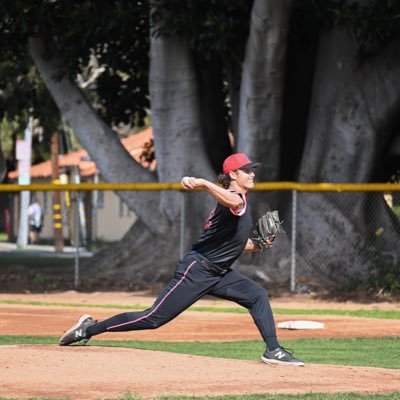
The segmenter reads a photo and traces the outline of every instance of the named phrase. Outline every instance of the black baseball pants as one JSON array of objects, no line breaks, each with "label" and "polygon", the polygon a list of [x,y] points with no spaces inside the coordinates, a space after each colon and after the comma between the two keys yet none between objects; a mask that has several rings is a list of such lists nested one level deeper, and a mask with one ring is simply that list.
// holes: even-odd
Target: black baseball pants
[{"label": "black baseball pants", "polygon": [[279,346],[276,336],[275,325],[273,315],[266,290],[255,282],[236,271],[230,269],[224,274],[220,274],[204,265],[196,252],[191,252],[180,261],[171,280],[150,308],[139,312],[126,312],[114,316],[89,327],[87,333],[92,336],[105,332],[130,331],[134,330],[155,329],[169,322],[205,295],[210,295],[235,302],[248,309],[257,327],[269,350],[273,350]]}]

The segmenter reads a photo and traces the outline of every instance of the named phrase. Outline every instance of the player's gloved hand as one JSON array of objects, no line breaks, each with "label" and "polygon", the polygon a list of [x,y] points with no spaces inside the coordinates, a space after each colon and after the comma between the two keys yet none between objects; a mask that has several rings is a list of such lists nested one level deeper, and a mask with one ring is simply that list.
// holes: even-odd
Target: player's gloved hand
[{"label": "player's gloved hand", "polygon": [[280,221],[279,215],[278,211],[269,211],[259,218],[254,231],[254,237],[251,238],[252,241],[257,244],[262,252],[268,250],[272,245],[277,235],[285,232],[282,228],[282,221]]}]

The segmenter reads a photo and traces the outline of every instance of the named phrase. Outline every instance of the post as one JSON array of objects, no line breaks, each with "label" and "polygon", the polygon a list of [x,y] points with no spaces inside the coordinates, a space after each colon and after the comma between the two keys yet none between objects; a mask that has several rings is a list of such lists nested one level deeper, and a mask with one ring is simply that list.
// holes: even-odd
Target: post
[{"label": "post", "polygon": [[[80,243],[80,212],[79,208],[80,200],[80,192],[76,191],[74,196],[75,202],[74,212],[75,212],[74,234],[75,254],[74,282],[75,289],[78,289],[79,287],[80,259],[79,261],[80,255],[79,251]],[[73,169],[73,180],[75,184],[80,184],[79,166],[74,166]]]},{"label": "post", "polygon": [[[97,215],[98,209],[98,204],[99,194],[97,190],[94,190],[92,194],[92,231],[91,233],[92,241],[95,242],[97,241],[98,221],[97,217],[99,216]],[[94,183],[99,183],[99,174],[95,172],[93,184]]]},{"label": "post", "polygon": [[181,207],[180,214],[181,212],[180,225],[180,232],[179,253],[179,258],[182,259],[184,255],[185,238],[185,234],[186,214],[186,193],[183,191],[181,191]]},{"label": "post", "polygon": [[[31,157],[32,136],[33,130],[33,118],[32,115],[29,119],[28,125],[24,133],[24,140],[17,140],[16,156],[18,163],[18,185],[27,185],[31,183],[30,175]],[[20,215],[18,235],[17,242],[17,246],[19,249],[23,249],[27,247],[29,226],[28,221],[28,209],[30,201],[30,191],[22,191],[20,195]]]},{"label": "post", "polygon": [[297,191],[292,189],[292,220],[291,243],[291,261],[290,284],[290,290],[293,292],[296,288],[296,245],[297,223]]},{"label": "post", "polygon": [[27,247],[28,241],[29,228],[28,219],[28,210],[30,202],[30,191],[22,191],[20,195],[20,203],[19,226],[17,242],[17,249],[24,249]]},{"label": "post", "polygon": [[80,230],[79,209],[79,201],[78,197],[80,192],[76,192],[75,195],[75,225],[74,223],[75,229],[75,258],[74,279],[74,288],[78,290],[79,284],[79,270],[80,266],[79,263],[79,259],[80,253],[79,255],[80,236],[79,232]]},{"label": "post", "polygon": [[[54,244],[56,252],[63,252],[63,245],[64,247],[63,238],[62,211],[61,202],[61,191],[54,191],[52,196],[53,200],[53,218],[54,240]],[[59,151],[59,147],[58,132],[53,132],[51,139],[51,154],[52,176],[52,183],[60,184],[59,175],[59,164],[58,159]]]}]

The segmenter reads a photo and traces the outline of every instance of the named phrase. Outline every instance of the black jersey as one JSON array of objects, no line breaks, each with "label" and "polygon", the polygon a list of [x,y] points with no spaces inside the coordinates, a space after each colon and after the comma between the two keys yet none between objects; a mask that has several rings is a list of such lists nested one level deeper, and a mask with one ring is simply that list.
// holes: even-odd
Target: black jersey
[{"label": "black jersey", "polygon": [[201,254],[217,266],[226,268],[230,266],[243,252],[250,234],[252,223],[251,213],[244,195],[238,194],[244,198],[244,207],[239,213],[235,213],[233,210],[218,203],[209,216],[205,225],[205,229],[197,241],[192,247],[192,250],[196,251]]}]

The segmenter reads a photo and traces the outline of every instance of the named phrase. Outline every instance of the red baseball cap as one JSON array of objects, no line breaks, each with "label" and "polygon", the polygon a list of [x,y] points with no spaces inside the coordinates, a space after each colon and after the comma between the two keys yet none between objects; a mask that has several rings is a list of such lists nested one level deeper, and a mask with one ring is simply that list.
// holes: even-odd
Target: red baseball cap
[{"label": "red baseball cap", "polygon": [[242,153],[235,153],[226,158],[223,164],[223,174],[227,174],[232,171],[234,171],[238,169],[251,168],[255,168],[260,166],[261,164],[260,163],[256,163],[251,161],[246,154]]}]

